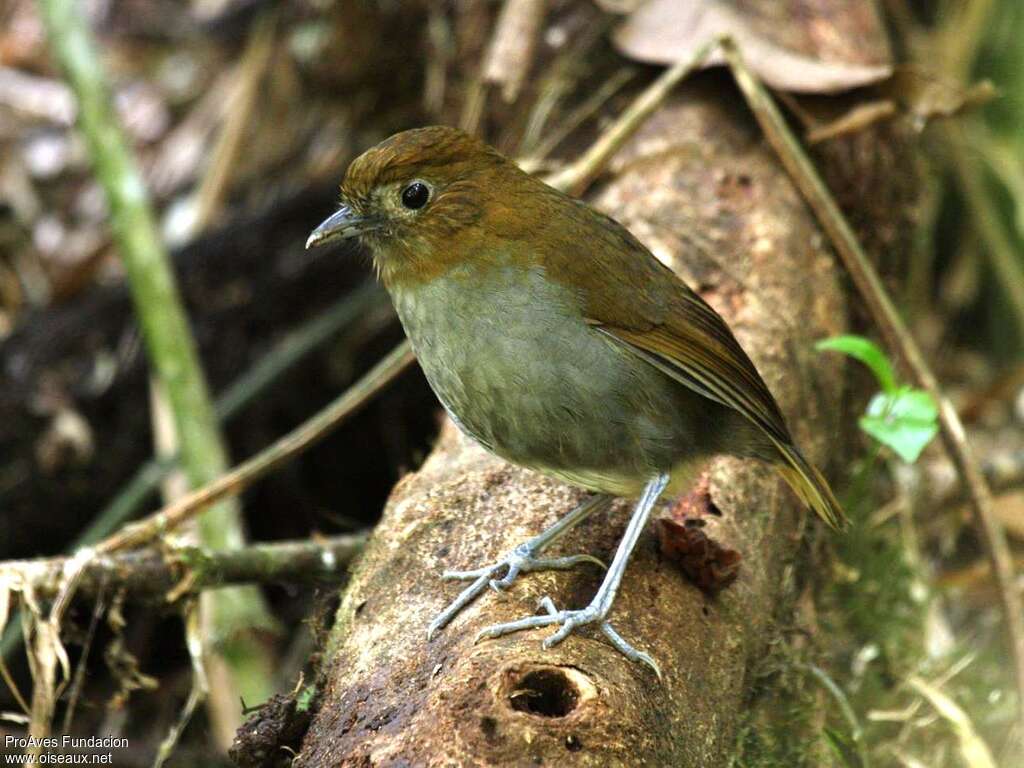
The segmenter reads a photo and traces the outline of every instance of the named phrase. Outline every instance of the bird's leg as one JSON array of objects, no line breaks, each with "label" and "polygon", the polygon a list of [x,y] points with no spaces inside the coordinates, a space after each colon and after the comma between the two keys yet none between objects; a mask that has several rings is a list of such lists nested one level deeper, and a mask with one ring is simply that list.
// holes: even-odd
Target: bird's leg
[{"label": "bird's leg", "polygon": [[539,605],[545,613],[485,628],[477,636],[477,640],[496,637],[521,630],[558,624],[561,628],[543,641],[544,648],[549,648],[564,639],[578,627],[597,622],[603,633],[616,648],[631,660],[646,663],[660,677],[660,670],[651,656],[634,648],[619,635],[606,619],[610,611],[627,565],[629,558],[656,503],[668,483],[669,476],[663,473],[648,482],[633,514],[602,584],[590,604],[583,609],[558,611],[549,597],[543,598]]},{"label": "bird's leg", "polygon": [[[583,502],[549,528],[529,540],[518,545],[495,563],[481,568],[467,571],[445,571],[441,577],[447,580],[473,580],[447,608],[432,621],[428,628],[428,639],[447,624],[488,586],[499,592],[510,586],[519,573],[544,570],[564,570],[586,561],[604,568],[604,564],[598,559],[589,555],[577,555],[554,558],[538,558],[545,549],[593,513],[608,506],[613,498],[606,495],[596,495]],[[501,579],[494,578],[503,569],[508,569]]]}]

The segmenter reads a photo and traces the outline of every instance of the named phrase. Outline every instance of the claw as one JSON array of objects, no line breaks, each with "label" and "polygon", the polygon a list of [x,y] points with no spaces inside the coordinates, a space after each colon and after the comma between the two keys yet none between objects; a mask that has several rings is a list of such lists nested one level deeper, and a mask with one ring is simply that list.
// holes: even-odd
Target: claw
[{"label": "claw", "polygon": [[[474,642],[519,631],[559,624],[559,628],[542,642],[547,649],[562,641],[580,626],[596,623],[614,647],[631,660],[645,664],[661,679],[660,669],[651,656],[634,648],[622,638],[606,620],[625,571],[629,558],[654,507],[670,479],[666,472],[648,480],[601,585],[591,604],[580,610],[559,611],[548,597],[543,598],[537,607],[546,613],[487,627],[477,633]],[[449,572],[445,577],[475,579],[431,624],[428,630],[428,638],[447,623],[466,605],[488,586],[498,592],[512,584],[518,573],[544,569],[564,569],[583,562],[595,563],[604,568],[604,564],[588,555],[541,559],[535,556],[597,508],[608,503],[608,497],[595,497],[579,506],[563,519],[526,543],[518,546],[497,564],[473,571]],[[508,571],[503,579],[492,579],[495,571],[507,565]]]},{"label": "claw", "polygon": [[587,563],[596,565],[603,570],[607,570],[605,563],[598,558],[587,554],[580,554],[558,558],[538,559],[533,561],[533,568],[536,570],[565,570],[573,567],[578,564]]},{"label": "claw", "polygon": [[513,585],[514,577],[510,579],[508,575],[500,579],[492,579],[489,583],[490,588],[496,593],[504,598],[508,589]]},{"label": "claw", "polygon": [[485,588],[491,574],[485,573],[463,590],[455,600],[430,623],[427,630],[427,638],[429,642],[436,632],[442,628],[464,607],[468,604]]},{"label": "claw", "polygon": [[539,600],[537,605],[538,609],[543,609],[549,614],[547,615],[556,616],[558,612],[552,600],[549,596],[544,596]]},{"label": "claw", "polygon": [[486,627],[478,632],[474,639],[474,644],[481,640],[494,638],[518,631],[551,625],[560,621],[563,613],[557,612],[542,616],[530,616],[514,621]]},{"label": "claw", "polygon": [[[546,570],[565,570],[582,563],[593,563],[606,570],[605,564],[597,558],[589,555],[583,554],[554,558],[536,558],[529,543],[517,546],[503,558],[494,564],[477,569],[461,571],[451,570],[443,572],[442,578],[449,581],[454,580],[472,581],[447,608],[432,621],[427,630],[428,640],[455,617],[460,611],[488,587],[497,593],[503,595],[521,573]],[[494,576],[504,568],[508,569],[500,580]]]},{"label": "claw", "polygon": [[606,621],[601,624],[601,629],[603,633],[616,648],[628,658],[633,661],[642,663],[648,666],[656,675],[660,683],[663,682],[662,674],[659,666],[651,655],[636,649],[623,639],[611,625]]},{"label": "claw", "polygon": [[544,614],[525,617],[514,621],[487,627],[478,632],[474,639],[474,644],[484,639],[494,638],[520,631],[560,624],[559,630],[543,640],[542,644],[545,649],[549,649],[564,640],[579,627],[598,622],[602,632],[616,649],[632,661],[642,663],[649,667],[661,681],[662,675],[659,667],[655,660],[648,654],[635,648],[622,638],[605,618],[607,611],[596,601],[584,609],[559,611],[554,604],[550,597],[545,596],[538,601],[538,610],[543,610]]},{"label": "claw", "polygon": [[443,572],[441,578],[446,581],[459,580],[474,580],[485,574],[490,575],[504,564],[500,563],[491,566],[467,571],[447,570]]}]

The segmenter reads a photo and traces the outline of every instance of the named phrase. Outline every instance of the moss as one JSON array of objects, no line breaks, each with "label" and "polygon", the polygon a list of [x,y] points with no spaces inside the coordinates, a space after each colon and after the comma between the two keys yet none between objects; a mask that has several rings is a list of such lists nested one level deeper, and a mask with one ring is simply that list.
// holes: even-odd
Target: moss
[{"label": "moss", "polygon": [[318,693],[318,688],[314,683],[303,688],[297,695],[295,701],[296,712],[303,713],[310,711]]},{"label": "moss", "polygon": [[797,632],[772,644],[770,654],[758,664],[755,670],[751,704],[746,721],[740,728],[732,768],[824,768],[833,764],[832,753],[823,731],[826,721],[822,712],[829,699],[819,684],[806,671],[819,652],[806,642],[806,633]]},{"label": "moss", "polygon": [[[859,726],[865,727],[864,740],[872,753],[889,737],[886,727],[871,727],[865,716],[870,709],[885,707],[901,695],[900,685],[910,671],[919,670],[925,655],[923,644],[928,598],[923,579],[909,560],[895,524],[878,527],[866,520],[873,505],[853,501],[846,504],[854,522],[847,533],[835,538],[833,568],[815,601],[816,627],[801,627],[773,645],[771,654],[759,666],[751,712],[739,735],[734,768],[798,768],[802,766],[857,765],[856,750],[851,748],[854,725],[843,715],[834,695],[806,671],[813,665],[824,669],[852,709]],[[814,572],[814,566],[804,565],[805,571]],[[837,743],[848,747],[837,751]],[[810,636],[818,645],[806,642]]]}]

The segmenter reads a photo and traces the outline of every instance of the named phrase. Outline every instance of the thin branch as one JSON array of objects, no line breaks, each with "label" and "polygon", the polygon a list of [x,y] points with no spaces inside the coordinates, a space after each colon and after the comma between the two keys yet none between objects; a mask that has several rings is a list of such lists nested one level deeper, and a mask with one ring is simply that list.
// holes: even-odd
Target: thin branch
[{"label": "thin branch", "polygon": [[[534,155],[536,146],[548,132],[548,122],[568,94],[579,90],[581,80],[590,71],[585,62],[596,46],[605,41],[611,24],[611,17],[605,17],[599,22],[589,26],[568,45],[558,55],[539,77],[534,96],[516,145],[515,156],[520,157]],[[512,146],[511,135],[507,144]],[[602,86],[602,91],[607,85],[607,80]],[[516,129],[510,126],[509,132]]]},{"label": "thin branch", "polygon": [[[370,322],[374,329],[379,328],[394,315],[390,302],[376,283],[370,281],[344,297],[321,314],[285,334],[250,368],[233,381],[218,397],[215,403],[215,411],[222,422],[227,422],[309,353],[358,319]],[[175,461],[154,458],[143,465],[68,549],[72,551],[95,544],[110,534],[136,513],[175,465]],[[16,612],[3,630],[0,642],[0,655],[5,661],[22,642]]]},{"label": "thin branch", "polygon": [[[118,590],[125,590],[128,598],[140,601],[173,601],[211,589],[230,585],[252,583],[334,583],[343,578],[346,566],[361,551],[367,534],[358,533],[331,537],[289,542],[254,544],[235,550],[213,550],[200,546],[186,546],[163,552],[154,548],[95,557],[88,561],[79,578],[77,593],[88,596],[101,594],[105,586],[116,583]],[[17,591],[31,589],[38,598],[49,599],[58,594],[67,557],[0,563],[0,582],[10,585]]]},{"label": "thin branch", "polygon": [[690,57],[680,61],[667,70],[640,94],[637,98],[581,157],[569,166],[546,180],[550,185],[574,195],[580,195],[601,172],[611,158],[661,104],[678,84],[703,63],[710,51],[721,42],[716,38],[699,47]]},{"label": "thin branch", "polygon": [[825,689],[838,705],[840,712],[850,728],[850,736],[856,748],[858,757],[862,768],[870,768],[871,763],[870,756],[865,740],[863,729],[851,704],[846,694],[842,689],[823,669],[813,664],[799,664],[798,666],[808,672]]},{"label": "thin branch", "polygon": [[938,406],[941,432],[945,446],[969,494],[975,522],[985,547],[1000,591],[1002,607],[1014,662],[1020,724],[1024,734],[1024,618],[1020,596],[1015,588],[1014,567],[1003,529],[993,513],[991,493],[967,441],[964,428],[953,406],[943,393],[923,354],[893,304],[857,238],[813,164],[789,129],[769,93],[745,65],[732,40],[724,40],[723,50],[737,83],[760,126],[799,190],[831,239],[845,266],[887,342],[917,383],[930,394]]},{"label": "thin branch", "polygon": [[67,704],[65,709],[61,733],[71,733],[77,707],[87,676],[87,664],[99,622],[106,610],[107,606],[106,594],[107,580],[100,580],[90,620],[82,646],[82,650],[76,662],[76,667],[67,696]]},{"label": "thin branch", "polygon": [[271,11],[255,21],[243,56],[234,73],[234,88],[225,111],[225,120],[212,153],[209,166],[196,195],[196,210],[192,232],[205,230],[221,209],[241,152],[246,134],[251,126],[253,113],[259,103],[259,85],[263,80],[275,48],[275,14]]},{"label": "thin branch", "polygon": [[637,70],[629,67],[622,67],[603,83],[601,87],[576,108],[558,125],[544,136],[520,163],[529,172],[532,166],[538,166],[575,130],[598,111],[616,94],[637,75]]},{"label": "thin branch", "polygon": [[102,554],[137,547],[149,542],[195,516],[209,505],[223,499],[236,496],[256,480],[310,447],[329,433],[335,426],[364,405],[380,390],[396,378],[414,361],[410,344],[406,341],[400,344],[355,384],[329,406],[258,454],[201,488],[139,522],[128,526],[96,546],[95,551]]},{"label": "thin branch", "polygon": [[0,677],[6,685],[8,690],[23,713],[27,715],[31,713],[31,708],[21,692],[16,682],[2,658],[0,658]]},{"label": "thin branch", "polygon": [[203,648],[202,635],[203,633],[197,604],[192,604],[185,609],[184,617],[186,645],[190,656],[192,672],[192,683],[189,694],[175,722],[168,730],[167,734],[158,747],[153,764],[153,768],[161,768],[171,756],[181,736],[199,705],[206,700],[210,690]]},{"label": "thin branch", "polygon": [[[51,47],[78,102],[78,126],[84,138],[93,169],[109,207],[112,234],[122,264],[152,371],[172,416],[173,432],[180,450],[180,464],[190,487],[199,487],[221,475],[229,466],[228,452],[214,412],[208,386],[169,256],[158,231],[144,181],[114,111],[106,75],[83,8],[74,0],[39,0],[39,8]],[[264,671],[274,666],[267,647],[239,629],[273,625],[273,618],[261,594],[255,589],[235,588],[233,592],[219,592],[206,600],[216,602],[215,631],[208,636],[224,638],[222,659],[231,672],[231,683],[251,695],[269,694],[273,684]],[[215,548],[238,547],[245,541],[239,506],[229,501],[211,508],[197,521],[202,543]],[[53,713],[40,707],[39,729]],[[39,631],[60,632],[57,621]],[[234,730],[236,716],[221,731]]]}]

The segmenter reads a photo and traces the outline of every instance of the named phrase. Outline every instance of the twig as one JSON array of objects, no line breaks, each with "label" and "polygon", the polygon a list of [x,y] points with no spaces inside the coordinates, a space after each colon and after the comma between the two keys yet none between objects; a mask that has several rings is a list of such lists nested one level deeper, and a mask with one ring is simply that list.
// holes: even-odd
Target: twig
[{"label": "twig", "polygon": [[502,97],[508,104],[516,100],[530,68],[537,40],[546,11],[546,0],[505,0],[492,37],[483,68],[483,82],[501,86]]},{"label": "twig", "polygon": [[996,763],[987,745],[977,732],[968,715],[948,696],[936,686],[917,676],[912,676],[907,681],[910,687],[927,700],[942,717],[951,724],[959,742],[961,755],[965,764],[975,768],[996,768]]},{"label": "twig", "polygon": [[67,697],[68,701],[65,710],[61,732],[70,734],[78,702],[86,679],[88,660],[99,622],[106,610],[106,601],[105,592],[108,581],[104,578],[99,584],[95,602],[81,652],[76,662],[76,668]]},{"label": "twig", "polygon": [[0,66],[0,104],[29,118],[40,119],[50,123],[65,126],[72,124],[76,113],[76,104],[74,96],[64,83],[35,75],[13,68]]},{"label": "twig", "polygon": [[991,493],[966,438],[963,426],[953,406],[943,394],[936,378],[891,300],[848,223],[810,160],[786,125],[771,96],[745,65],[735,44],[728,39],[722,42],[724,53],[738,85],[766,137],[831,240],[887,342],[917,383],[930,394],[938,406],[941,431],[946,448],[969,493],[976,525],[987,552],[999,590],[1015,668],[1019,719],[1024,730],[1024,616],[1019,595],[1014,586],[1014,568],[1003,529],[993,514]]},{"label": "twig", "polygon": [[806,139],[809,144],[814,144],[862,131],[872,124],[892,117],[898,113],[896,102],[888,99],[863,102],[857,105],[837,118],[826,123],[816,125],[807,130]]},{"label": "twig", "polygon": [[476,134],[479,128],[487,98],[488,88],[481,77],[477,76],[468,84],[459,121],[459,127],[464,131],[471,134]]},{"label": "twig", "polygon": [[[221,422],[227,422],[312,350],[324,343],[358,318],[372,318],[378,325],[391,316],[390,303],[381,289],[373,282],[367,282],[316,317],[284,335],[265,355],[227,387],[215,402],[215,410]],[[124,485],[112,502],[100,512],[92,523],[69,547],[69,551],[93,545],[112,533],[138,510],[165,476],[176,465],[174,461],[151,459]],[[16,613],[1,633],[0,654],[5,660],[22,643]],[[386,315],[378,310],[388,310]]]},{"label": "twig", "polygon": [[185,634],[192,667],[192,684],[189,695],[176,720],[159,746],[153,762],[153,768],[161,768],[172,755],[175,747],[199,704],[205,700],[209,692],[209,682],[203,653],[202,632],[198,607],[194,604],[186,608],[184,616]]},{"label": "twig", "polygon": [[[520,157],[532,154],[532,149],[544,133],[549,119],[561,101],[579,82],[586,69],[583,65],[583,60],[599,42],[604,40],[607,27],[607,22],[591,25],[570,45],[556,57],[536,85],[532,104],[526,115],[525,123],[516,146],[515,156]],[[509,125],[506,132],[513,133],[519,128]],[[506,144],[511,147],[513,143],[510,135]]]},{"label": "twig", "polygon": [[[252,583],[297,583],[336,582],[343,577],[346,566],[362,548],[367,537],[364,532],[301,541],[254,544],[235,550],[213,550],[200,546],[184,546],[165,552],[154,548],[101,556],[88,560],[79,578],[77,593],[89,596],[101,594],[106,584],[114,584],[130,598],[140,601],[173,601],[211,589],[228,585]],[[0,562],[0,583],[11,585],[16,592],[31,590],[40,599],[50,599],[59,593],[67,558],[45,558],[33,560]]]},{"label": "twig", "polygon": [[243,57],[234,74],[235,86],[225,111],[225,121],[212,153],[209,166],[196,195],[196,211],[193,226],[193,232],[203,231],[220,210],[243,145],[243,140],[251,125],[253,111],[258,103],[259,87],[274,51],[275,14],[271,11],[255,21]]},{"label": "twig", "polygon": [[[204,374],[170,260],[158,233],[144,182],[113,110],[105,73],[83,9],[73,0],[38,0],[52,50],[78,102],[78,126],[84,136],[94,170],[110,209],[112,233],[121,259],[153,373],[173,415],[174,431],[180,448],[181,466],[191,487],[199,487],[224,473],[229,465],[226,447],[217,422]],[[273,620],[261,594],[255,589],[235,588],[234,594],[218,593],[217,637],[233,638],[224,659],[232,668],[232,683],[256,692],[270,690],[272,683],[257,670],[272,667],[267,647],[236,631],[241,626],[273,626]],[[198,523],[203,543],[218,548],[238,547],[245,540],[238,506],[228,503],[208,509]],[[39,638],[59,645],[57,620],[38,624]],[[37,727],[34,696],[33,729],[48,728],[51,714],[40,703]],[[47,677],[42,686],[37,683],[36,691],[51,684]],[[58,603],[71,598],[69,594],[58,597]]]},{"label": "twig", "polygon": [[212,503],[239,494],[257,479],[310,447],[325,436],[339,423],[364,405],[380,390],[402,373],[414,360],[410,344],[406,341],[400,344],[363,377],[330,405],[263,451],[213,481],[138,523],[126,527],[96,546],[95,551],[101,554],[137,547],[150,541],[190,519]]},{"label": "twig", "polygon": [[666,98],[674,88],[692,71],[701,65],[713,48],[719,44],[719,39],[712,39],[698,48],[690,57],[675,64],[644,90],[630,106],[577,161],[546,180],[549,185],[578,196],[597,177],[610,159]]},{"label": "twig", "polygon": [[799,666],[816,679],[826,690],[836,702],[843,717],[847,722],[850,728],[852,740],[855,744],[862,768],[870,768],[870,756],[865,742],[863,729],[846,694],[834,680],[822,669],[814,664],[800,664]]},{"label": "twig", "polygon": [[18,706],[27,715],[31,712],[31,708],[21,692],[2,657],[0,657],[0,677],[4,682]]},{"label": "twig", "polygon": [[[26,644],[28,648],[27,658],[33,683],[29,732],[37,741],[28,748],[28,754],[38,756],[42,751],[42,738],[49,734],[56,703],[70,676],[70,662],[66,649],[61,641],[60,633],[62,621],[88,556],[77,554],[64,562],[61,570],[58,593],[44,619],[36,594],[30,589],[22,589],[21,595],[35,621],[23,621],[22,625]],[[61,673],[58,678],[58,667]]]},{"label": "twig", "polygon": [[548,157],[555,148],[573,131],[598,111],[610,99],[636,76],[638,70],[628,67],[623,67],[617,71],[596,91],[574,110],[541,140],[537,144],[522,164],[532,164],[537,165]]}]

